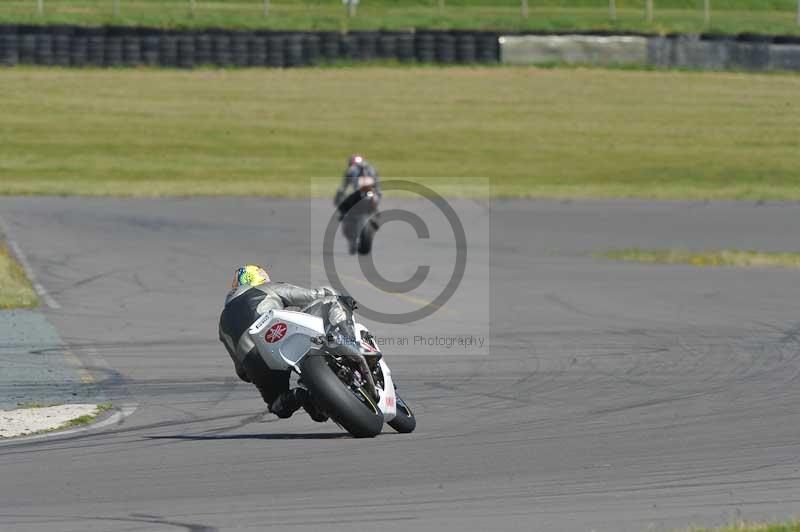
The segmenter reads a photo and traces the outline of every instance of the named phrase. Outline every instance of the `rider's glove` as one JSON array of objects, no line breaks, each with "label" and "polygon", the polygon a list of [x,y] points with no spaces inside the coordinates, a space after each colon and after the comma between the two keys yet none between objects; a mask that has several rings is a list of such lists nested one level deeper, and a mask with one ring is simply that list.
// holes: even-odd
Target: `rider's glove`
[{"label": "rider's glove", "polygon": [[338,298],[340,302],[343,306],[347,308],[351,311],[353,311],[358,308],[357,303],[351,296],[345,295],[339,295]]}]

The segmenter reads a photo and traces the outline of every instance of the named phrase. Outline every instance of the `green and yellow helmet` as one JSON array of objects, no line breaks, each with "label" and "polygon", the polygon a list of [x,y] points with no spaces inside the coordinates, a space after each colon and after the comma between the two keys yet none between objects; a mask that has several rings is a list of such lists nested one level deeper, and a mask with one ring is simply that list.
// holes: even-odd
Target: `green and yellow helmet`
[{"label": "green and yellow helmet", "polygon": [[242,286],[258,286],[271,281],[267,272],[260,266],[252,264],[248,264],[238,269],[235,273],[232,288],[235,290]]}]

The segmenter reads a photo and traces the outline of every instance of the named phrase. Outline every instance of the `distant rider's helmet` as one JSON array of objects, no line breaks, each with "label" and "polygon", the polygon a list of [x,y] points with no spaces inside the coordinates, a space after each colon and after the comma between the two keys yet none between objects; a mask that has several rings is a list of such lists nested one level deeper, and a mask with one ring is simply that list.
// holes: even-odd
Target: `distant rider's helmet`
[{"label": "distant rider's helmet", "polygon": [[270,278],[267,272],[261,267],[257,265],[249,264],[238,269],[235,273],[232,285],[234,290],[242,286],[250,286],[252,287],[261,285],[265,283],[270,282]]},{"label": "distant rider's helmet", "polygon": [[364,165],[365,161],[364,157],[362,155],[358,154],[354,154],[349,157],[348,161],[348,165],[349,167],[358,166],[360,167]]}]

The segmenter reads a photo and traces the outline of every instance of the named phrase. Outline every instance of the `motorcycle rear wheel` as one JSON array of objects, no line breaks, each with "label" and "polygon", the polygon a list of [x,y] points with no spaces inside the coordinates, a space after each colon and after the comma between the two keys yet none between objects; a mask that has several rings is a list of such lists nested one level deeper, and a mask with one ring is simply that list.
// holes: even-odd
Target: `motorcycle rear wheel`
[{"label": "motorcycle rear wheel", "polygon": [[[352,390],[340,380],[328,363],[324,355],[308,354],[301,363],[301,370],[303,382],[317,402],[324,408],[329,417],[336,422],[356,438],[366,438],[373,437],[381,432],[384,420],[383,415],[369,394],[362,389],[356,391]],[[360,394],[360,398],[356,396],[356,392]]]}]

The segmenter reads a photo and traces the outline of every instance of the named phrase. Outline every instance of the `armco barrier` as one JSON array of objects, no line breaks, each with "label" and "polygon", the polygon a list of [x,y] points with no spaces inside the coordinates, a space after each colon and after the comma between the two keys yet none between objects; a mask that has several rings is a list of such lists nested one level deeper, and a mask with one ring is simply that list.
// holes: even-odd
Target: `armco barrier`
[{"label": "armco barrier", "polygon": [[292,67],[316,65],[322,62],[349,61],[367,61],[393,59],[403,62],[452,63],[499,62],[498,34],[491,32],[354,32],[345,34],[333,32],[276,32],[272,31],[200,30],[170,31],[148,28],[110,26],[106,27],[0,25],[0,66],[12,66],[21,64],[77,66],[117,67],[142,65],[187,68],[207,65],[225,67]]},{"label": "armco barrier", "polygon": [[800,70],[800,43],[795,37],[779,37],[751,34],[742,34],[737,36],[705,35],[635,36],[579,35],[541,35],[503,36],[499,39],[501,50],[501,62],[511,64],[540,64],[555,63],[597,65],[632,65],[713,70],[733,69],[759,71],[768,70]]}]

